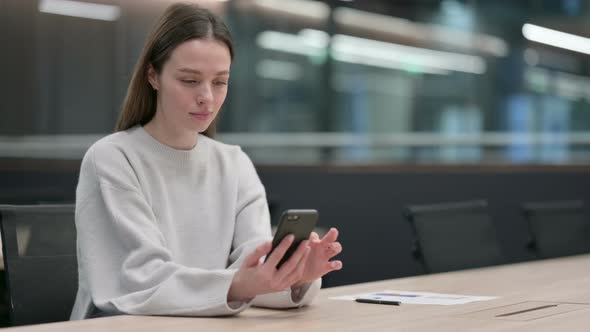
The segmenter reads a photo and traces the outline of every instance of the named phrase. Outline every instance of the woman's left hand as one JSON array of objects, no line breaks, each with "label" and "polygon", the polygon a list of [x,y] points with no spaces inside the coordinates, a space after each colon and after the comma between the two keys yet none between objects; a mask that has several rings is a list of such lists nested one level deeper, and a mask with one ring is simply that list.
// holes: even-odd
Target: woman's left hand
[{"label": "woman's left hand", "polygon": [[310,250],[304,270],[302,278],[292,287],[297,287],[315,280],[332,271],[339,270],[342,268],[342,262],[339,260],[330,261],[330,259],[339,254],[342,250],[342,245],[336,241],[338,237],[338,230],[335,228],[331,228],[321,240],[316,232],[311,233],[308,244],[311,250]]}]

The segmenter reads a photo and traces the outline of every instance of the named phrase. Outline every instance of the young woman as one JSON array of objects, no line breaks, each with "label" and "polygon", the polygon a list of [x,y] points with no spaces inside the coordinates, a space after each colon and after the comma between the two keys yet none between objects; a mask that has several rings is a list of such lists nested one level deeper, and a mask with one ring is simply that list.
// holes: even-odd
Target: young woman
[{"label": "young woman", "polygon": [[269,215],[265,192],[251,161],[239,147],[223,144],[212,139],[215,119],[226,97],[233,53],[231,37],[225,24],[210,12],[190,4],[175,4],[168,8],[149,37],[134,72],[117,126],[117,132],[98,141],[87,152],[82,163],[76,197],[76,222],[78,237],[79,288],[71,319],[120,314],[208,316],[237,314],[251,305],[284,308],[309,304],[317,294],[324,274],[342,268],[342,262],[329,260],[342,250],[336,229],[331,229],[321,240],[315,233],[301,244],[286,263],[277,268],[278,263],[293,240],[291,236],[285,238],[267,260],[262,259],[271,251]]}]

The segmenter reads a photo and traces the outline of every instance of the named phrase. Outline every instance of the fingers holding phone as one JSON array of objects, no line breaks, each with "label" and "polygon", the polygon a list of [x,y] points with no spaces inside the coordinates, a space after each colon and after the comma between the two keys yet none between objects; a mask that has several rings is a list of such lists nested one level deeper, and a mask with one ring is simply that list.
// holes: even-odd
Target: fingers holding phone
[{"label": "fingers holding phone", "polygon": [[337,240],[339,234],[337,228],[331,228],[325,236],[319,241],[319,245],[324,251],[327,258],[329,259],[339,254],[343,249],[341,244]]},{"label": "fingers holding phone", "polygon": [[[314,251],[310,247],[311,233],[317,222],[318,214],[316,210],[287,210],[282,215],[270,249],[270,243],[259,246],[246,260],[234,276],[228,295],[228,300],[247,300],[257,295],[284,290],[300,282],[305,275],[309,275],[310,258]],[[266,253],[265,263],[260,263],[261,258]],[[317,266],[317,259],[313,265]]]},{"label": "fingers holding phone", "polygon": [[295,251],[283,265],[277,269],[278,264],[293,241],[294,236],[286,236],[269,256],[266,262],[260,263],[261,258],[269,252],[272,244],[268,242],[260,245],[247,257],[242,265],[235,274],[227,296],[228,301],[248,301],[258,295],[273,292],[282,291],[289,288],[300,279],[304,272],[310,249],[306,241],[301,242]]},{"label": "fingers holding phone", "polygon": [[254,267],[258,265],[259,265],[261,259],[267,255],[271,251],[272,247],[272,243],[270,241],[263,243],[256,248],[253,252],[248,255],[244,261],[243,266],[248,267]]},{"label": "fingers holding phone", "polygon": [[301,242],[296,250],[287,261],[278,268],[276,276],[279,281],[284,289],[288,288],[298,281],[303,275],[306,265],[308,256],[310,252],[310,248],[307,240]]},{"label": "fingers holding phone", "polygon": [[281,267],[279,265],[283,258],[294,242],[295,238],[293,234],[288,234],[277,244],[279,245],[274,246],[274,240],[273,243],[273,248],[270,254],[268,255],[264,264],[267,266],[271,266],[275,268]]}]

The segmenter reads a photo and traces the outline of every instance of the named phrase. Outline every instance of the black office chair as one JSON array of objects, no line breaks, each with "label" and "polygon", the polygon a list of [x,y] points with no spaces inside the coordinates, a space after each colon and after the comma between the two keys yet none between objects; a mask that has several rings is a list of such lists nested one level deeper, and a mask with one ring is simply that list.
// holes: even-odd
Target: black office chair
[{"label": "black office chair", "polygon": [[531,236],[531,240],[528,245],[530,249],[534,250],[539,258],[549,258],[580,254],[586,253],[590,252],[590,226],[586,218],[583,201],[577,200],[567,201],[531,202],[523,204],[522,208],[530,230]]},{"label": "black office chair", "polygon": [[412,226],[415,238],[414,256],[421,261],[427,273],[433,273],[495,265],[505,263],[491,219],[487,212],[487,202],[482,200],[426,205],[420,205],[408,206],[405,211],[405,216]]},{"label": "black office chair", "polygon": [[10,325],[24,325],[68,320],[72,309],[78,285],[76,250],[76,235],[74,219],[74,205],[52,205],[22,206],[0,205],[0,224],[2,235],[5,274],[9,300]]}]

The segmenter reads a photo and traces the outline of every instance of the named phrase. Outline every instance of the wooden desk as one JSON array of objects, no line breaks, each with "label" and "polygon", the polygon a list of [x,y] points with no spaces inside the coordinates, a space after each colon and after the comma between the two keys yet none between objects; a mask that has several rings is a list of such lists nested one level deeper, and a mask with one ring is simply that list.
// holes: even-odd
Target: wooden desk
[{"label": "wooden desk", "polygon": [[[103,318],[81,321],[39,325],[19,328],[15,331],[27,332],[56,331],[135,331],[139,332],[162,331],[174,332],[191,331],[306,331],[338,332],[345,331],[564,331],[588,331],[590,323],[590,255],[532,262],[496,267],[398,279],[339,287],[323,290],[316,302],[310,307],[285,311],[250,308],[238,316],[221,318],[189,318],[122,316]],[[379,291],[386,289],[495,296],[501,297],[495,300],[453,306],[411,305],[392,306],[386,305],[364,304],[348,301],[329,300],[328,296],[349,295],[361,292]],[[519,314],[499,319],[487,314],[484,310],[528,301],[558,303],[557,308],[565,308],[568,312],[552,315],[547,312],[546,317],[525,321],[517,321]],[[542,313],[545,309],[536,311]]]}]

